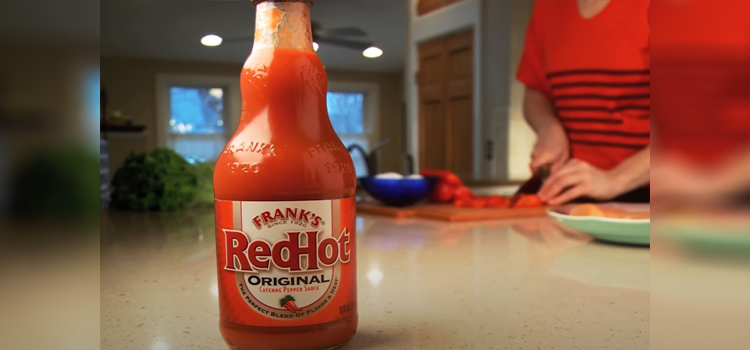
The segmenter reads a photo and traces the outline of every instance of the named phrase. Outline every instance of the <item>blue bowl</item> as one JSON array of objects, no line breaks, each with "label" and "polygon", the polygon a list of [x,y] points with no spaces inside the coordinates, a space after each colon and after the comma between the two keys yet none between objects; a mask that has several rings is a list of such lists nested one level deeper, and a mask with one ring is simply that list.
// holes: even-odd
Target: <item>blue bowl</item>
[{"label": "blue bowl", "polygon": [[406,178],[400,179],[377,178],[373,176],[360,178],[360,182],[368,194],[378,200],[387,205],[401,207],[413,205],[427,198],[436,179],[427,177],[419,179],[410,179]]}]

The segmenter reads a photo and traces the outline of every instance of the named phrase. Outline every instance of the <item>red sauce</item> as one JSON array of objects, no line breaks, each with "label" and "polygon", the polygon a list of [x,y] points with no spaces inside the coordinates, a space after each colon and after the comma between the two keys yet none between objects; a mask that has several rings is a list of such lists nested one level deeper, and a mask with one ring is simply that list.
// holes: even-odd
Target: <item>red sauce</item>
[{"label": "red sauce", "polygon": [[[356,293],[355,195],[356,179],[351,158],[330,123],[326,105],[327,79],[323,65],[307,40],[310,32],[282,33],[277,44],[270,47],[258,45],[259,30],[269,31],[286,18],[277,8],[284,8],[287,17],[306,11],[309,27],[309,5],[298,3],[263,3],[259,5],[256,23],[267,28],[256,28],[256,46],[241,72],[242,116],[236,131],[217,160],[214,176],[216,212],[217,267],[219,283],[220,332],[232,349],[279,349],[316,350],[339,346],[350,340],[357,328]],[[291,254],[301,260],[303,268],[290,268]],[[289,42],[304,42],[304,47],[283,47]],[[306,249],[316,244],[311,237],[317,237],[317,249]],[[289,248],[276,250],[275,243],[281,245]]]}]

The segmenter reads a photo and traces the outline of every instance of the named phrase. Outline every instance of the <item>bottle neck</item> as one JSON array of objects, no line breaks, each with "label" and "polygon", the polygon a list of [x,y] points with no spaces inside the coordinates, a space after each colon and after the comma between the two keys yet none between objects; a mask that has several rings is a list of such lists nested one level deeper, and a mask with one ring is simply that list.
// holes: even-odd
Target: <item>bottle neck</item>
[{"label": "bottle neck", "polygon": [[310,16],[310,6],[307,2],[297,1],[292,1],[270,0],[256,5],[256,14],[255,35],[253,49],[272,49],[281,48],[303,50],[313,50],[311,25]]}]

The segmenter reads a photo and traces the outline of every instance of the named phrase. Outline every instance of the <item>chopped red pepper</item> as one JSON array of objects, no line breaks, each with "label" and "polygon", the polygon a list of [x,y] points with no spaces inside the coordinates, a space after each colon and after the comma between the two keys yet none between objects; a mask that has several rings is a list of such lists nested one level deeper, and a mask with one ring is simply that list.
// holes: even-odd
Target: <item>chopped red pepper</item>
[{"label": "chopped red pepper", "polygon": [[538,195],[534,194],[528,194],[526,195],[521,195],[513,205],[514,208],[539,208],[543,206],[543,202]]},{"label": "chopped red pepper", "polygon": [[456,207],[462,207],[464,208],[471,207],[472,201],[472,199],[470,198],[456,198],[455,200],[454,198],[453,205]]},{"label": "chopped red pepper", "polygon": [[445,183],[438,182],[435,186],[430,194],[429,199],[431,202],[442,203],[448,203],[454,198],[455,188]]},{"label": "chopped red pepper", "polygon": [[509,208],[510,206],[510,199],[511,198],[494,195],[488,197],[487,202],[487,206],[493,208]]},{"label": "chopped red pepper", "polygon": [[474,198],[472,199],[471,200],[471,204],[470,204],[472,208],[485,208],[487,204],[487,202],[486,198]]},{"label": "chopped red pepper", "polygon": [[473,196],[469,188],[465,186],[461,186],[457,188],[456,189],[454,193],[454,198],[473,198]]},{"label": "chopped red pepper", "polygon": [[453,205],[457,207],[470,208],[485,208],[487,205],[488,198],[484,197],[473,198],[466,197],[462,198],[454,198]]},{"label": "chopped red pepper", "polygon": [[456,186],[463,186],[463,183],[460,178],[456,175],[450,172],[446,172],[441,176],[441,180],[451,185]]},{"label": "chopped red pepper", "polygon": [[463,186],[463,183],[458,176],[453,173],[449,171],[443,170],[422,170],[420,175],[426,176],[437,177],[441,180],[439,181],[454,186]]}]

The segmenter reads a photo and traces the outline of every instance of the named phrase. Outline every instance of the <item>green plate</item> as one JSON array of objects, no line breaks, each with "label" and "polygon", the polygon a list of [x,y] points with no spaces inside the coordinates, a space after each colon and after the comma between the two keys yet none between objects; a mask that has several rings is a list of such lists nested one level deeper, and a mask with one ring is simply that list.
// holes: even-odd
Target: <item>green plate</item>
[{"label": "green plate", "polygon": [[[650,219],[626,219],[608,218],[589,216],[573,216],[569,215],[570,211],[575,205],[572,204],[548,210],[548,214],[563,225],[568,227],[585,233],[599,240],[608,242],[635,245],[650,245]],[[607,203],[599,205],[605,207],[618,208],[634,212],[650,211],[650,205],[643,204]]]},{"label": "green plate", "polygon": [[698,222],[690,224],[671,224],[667,223],[661,226],[659,238],[663,238],[670,242],[681,245],[695,252],[704,253],[712,253],[750,256],[750,227],[746,226],[728,227],[719,227],[706,223],[701,223]]}]

